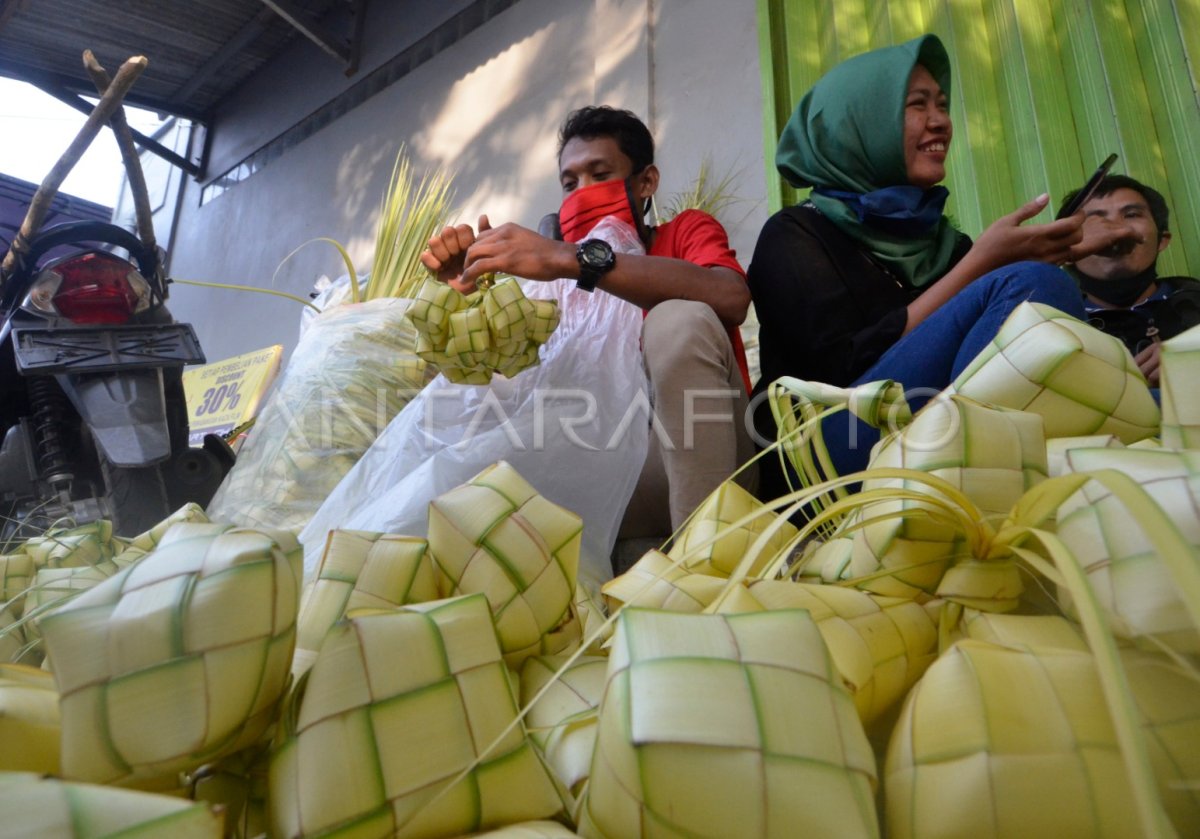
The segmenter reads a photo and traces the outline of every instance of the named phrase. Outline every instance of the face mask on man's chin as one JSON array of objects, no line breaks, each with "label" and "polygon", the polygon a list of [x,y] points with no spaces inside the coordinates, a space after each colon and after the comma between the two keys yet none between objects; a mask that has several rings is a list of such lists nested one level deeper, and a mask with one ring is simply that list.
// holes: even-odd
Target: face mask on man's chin
[{"label": "face mask on man's chin", "polygon": [[634,213],[634,200],[630,179],[605,181],[578,188],[567,195],[563,200],[558,217],[562,241],[574,243],[581,242],[602,218],[614,216],[636,230],[644,242],[647,237],[644,221]]},{"label": "face mask on man's chin", "polygon": [[1147,269],[1136,275],[1118,278],[1098,279],[1076,271],[1076,275],[1081,289],[1091,297],[1116,307],[1130,308],[1157,280],[1156,262]]}]

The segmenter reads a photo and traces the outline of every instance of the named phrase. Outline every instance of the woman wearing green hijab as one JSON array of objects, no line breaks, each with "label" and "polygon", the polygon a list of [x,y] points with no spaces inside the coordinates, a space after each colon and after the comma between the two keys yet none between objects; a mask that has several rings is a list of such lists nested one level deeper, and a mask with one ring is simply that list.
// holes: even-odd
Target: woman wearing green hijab
[{"label": "woman wearing green hijab", "polygon": [[[949,113],[950,61],[938,37],[927,35],[906,43],[861,54],[834,67],[800,100],[779,141],[776,167],[794,187],[814,187],[808,201],[776,213],[762,229],[747,276],[760,324],[761,376],[755,396],[781,375],[845,386],[887,378],[904,384],[914,410],[947,385],[986,346],[1013,308],[1025,300],[1042,302],[1082,319],[1083,311],[1077,286],[1057,265],[1103,249],[1119,237],[1112,230],[1083,241],[1082,214],[1045,224],[1022,225],[1047,207],[1045,194],[990,225],[974,244],[942,214],[948,191],[940,184],[953,131]],[[840,474],[863,468],[878,433],[861,423],[852,439],[845,421],[825,423],[824,434]],[[776,434],[769,410],[758,400],[756,431],[767,442]],[[762,476],[763,498],[786,491],[780,474]]]}]

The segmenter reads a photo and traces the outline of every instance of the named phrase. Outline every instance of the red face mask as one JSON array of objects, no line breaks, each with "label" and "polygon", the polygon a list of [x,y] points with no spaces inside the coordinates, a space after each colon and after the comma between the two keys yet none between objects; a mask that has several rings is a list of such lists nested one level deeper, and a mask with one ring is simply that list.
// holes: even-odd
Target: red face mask
[{"label": "red face mask", "polygon": [[559,219],[562,237],[565,242],[576,243],[583,240],[595,225],[604,217],[615,216],[640,232],[641,227],[635,219],[626,180],[613,179],[578,188],[565,197],[560,208]]}]

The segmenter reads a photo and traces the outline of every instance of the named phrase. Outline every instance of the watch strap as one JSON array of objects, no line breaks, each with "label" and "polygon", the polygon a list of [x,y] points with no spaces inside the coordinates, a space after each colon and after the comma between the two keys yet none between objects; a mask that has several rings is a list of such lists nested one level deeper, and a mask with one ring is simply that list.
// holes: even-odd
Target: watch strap
[{"label": "watch strap", "polygon": [[[598,239],[589,239],[580,243],[577,248],[576,255],[578,261],[580,275],[577,281],[577,287],[588,292],[594,291],[602,277],[615,266],[615,255],[610,245],[602,240]],[[600,262],[595,261],[593,254],[599,245],[604,254],[604,258]]]}]

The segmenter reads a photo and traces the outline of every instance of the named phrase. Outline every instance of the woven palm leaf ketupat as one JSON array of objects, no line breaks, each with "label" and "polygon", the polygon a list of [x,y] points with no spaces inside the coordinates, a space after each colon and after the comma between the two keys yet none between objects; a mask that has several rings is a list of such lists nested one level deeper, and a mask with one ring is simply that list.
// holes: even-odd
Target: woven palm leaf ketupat
[{"label": "woven palm leaf ketupat", "polygon": [[449,315],[464,306],[465,297],[448,285],[427,279],[418,290],[408,314],[417,334],[417,350],[423,357],[432,356],[437,360],[442,358],[450,333]]},{"label": "woven palm leaf ketupat", "polygon": [[716,601],[728,585],[723,578],[689,571],[668,556],[656,550],[650,550],[623,574],[607,582],[602,588],[602,594],[612,610],[624,605],[634,605],[646,608],[657,608],[675,612],[698,613]]},{"label": "woven palm leaf ketupat", "polygon": [[193,502],[189,502],[150,529],[128,541],[127,545],[114,556],[113,561],[120,568],[124,568],[154,550],[168,530],[176,524],[187,523],[206,523],[210,521],[203,508]]},{"label": "woven palm leaf ketupat", "polygon": [[[590,770],[596,734],[597,712],[604,689],[608,659],[600,656],[581,656],[567,666],[568,655],[551,657],[532,657],[525,661],[520,674],[520,695],[522,707],[530,707],[525,720],[531,738],[542,751],[548,764],[565,787],[578,798],[582,791]],[[568,669],[555,676],[565,664]],[[538,696],[545,687],[546,692]]]},{"label": "woven palm leaf ketupat", "polygon": [[[762,504],[742,487],[731,481],[725,481],[698,507],[682,531],[675,539],[668,553],[671,558],[683,561],[684,567],[694,572],[727,577],[736,569],[756,537],[779,517],[769,510],[739,528],[728,527],[753,512],[763,509]],[[785,524],[775,532],[761,554],[762,558],[746,572],[752,576],[797,535],[797,529],[790,524]]]},{"label": "woven palm leaf ketupat", "polygon": [[172,839],[221,839],[224,834],[222,816],[206,805],[168,796],[81,783],[69,783],[28,773],[0,773],[0,821],[5,835],[15,837],[54,837],[58,839],[99,839],[103,837],[145,837],[168,836]]},{"label": "woven palm leaf ketupat", "polygon": [[[1091,481],[1059,507],[1057,533],[1085,569],[1116,635],[1155,649],[1163,642],[1179,652],[1200,653],[1200,633],[1190,616],[1176,584],[1148,538],[1121,501],[1104,486]],[[1087,448],[1068,451],[1064,457],[1069,473],[1085,473],[1110,467],[1132,477],[1166,513],[1182,539],[1191,546],[1194,562],[1200,560],[1200,451]],[[1059,593],[1069,614],[1074,608],[1069,593]]]},{"label": "woven palm leaf ketupat", "polygon": [[22,544],[22,551],[31,557],[38,568],[69,568],[91,566],[106,569],[111,573],[117,570],[112,558],[123,546],[113,535],[111,522],[105,520],[99,520],[78,527],[52,529],[42,536],[31,538]]},{"label": "woven palm leaf ketupat", "polygon": [[1026,590],[1021,562],[1010,556],[982,558],[966,558],[950,566],[939,583],[936,593],[937,597],[965,607],[988,611],[1003,612],[1015,610],[1020,607]]},{"label": "woven palm leaf ketupat", "polygon": [[579,831],[589,837],[688,836],[717,837],[874,836],[878,833],[873,795],[874,759],[850,698],[841,685],[816,626],[802,609],[734,615],[691,615],[629,607],[619,616],[600,713],[595,753]]},{"label": "woven palm leaf ketupat", "polygon": [[25,771],[56,775],[60,770],[60,720],[58,706],[58,696],[53,677],[40,669],[12,664],[0,664],[0,773]]},{"label": "woven palm leaf ketupat", "polygon": [[19,544],[12,556],[0,556],[0,662],[19,659],[22,663],[36,663],[42,656],[37,620],[78,594],[106,579],[151,551],[162,535],[173,523],[188,520],[207,521],[198,505],[188,504],[149,531],[129,540],[114,537],[109,521],[101,520],[73,528],[56,528]]},{"label": "woven palm leaf ketupat", "polygon": [[263,532],[216,524],[176,524],[153,552],[40,621],[48,656],[61,696],[64,778],[165,789],[177,787],[177,775],[252,744],[268,729],[287,681],[294,647],[301,555],[292,533]]},{"label": "woven palm leaf ketupat", "polygon": [[[979,516],[999,523],[1025,491],[1046,477],[1046,450],[1041,418],[1034,414],[992,407],[955,395],[929,402],[906,426],[880,443],[867,469],[900,468],[917,470],[946,480],[975,505]],[[968,554],[958,522],[938,513],[932,502],[941,496],[936,490],[903,479],[870,477],[868,472],[861,498],[879,490],[918,490],[917,497],[885,499],[860,508],[848,517],[842,531],[851,530],[852,546],[848,552],[828,549],[811,565],[827,581],[854,579],[889,571],[857,585],[880,594],[911,598],[935,593],[952,559]]]},{"label": "woven palm leaf ketupat", "polygon": [[26,643],[24,626],[21,622],[20,614],[18,609],[19,605],[0,603],[0,663],[14,663],[37,664],[40,660],[40,655],[30,656]]},{"label": "woven palm leaf ketupat", "polygon": [[44,568],[38,571],[25,599],[26,635],[31,638],[40,636],[38,620],[79,594],[112,577],[117,567],[110,564],[109,568],[98,566],[55,568]]},{"label": "woven palm leaf ketupat", "polygon": [[473,835],[478,839],[523,839],[570,839],[578,835],[558,822],[541,820],[506,826],[497,830]]},{"label": "woven palm leaf ketupat", "polygon": [[529,300],[514,279],[481,282],[481,290],[465,296],[445,284],[427,280],[418,292],[410,312],[410,319],[418,334],[416,353],[441,371],[450,382],[465,384],[488,384],[496,371],[509,378],[539,363],[538,348],[548,340],[558,323],[557,302],[550,300]]},{"label": "woven palm leaf ketupat", "polygon": [[456,836],[524,820],[555,817],[565,805],[516,718],[517,707],[508,671],[501,655],[486,597],[478,594],[349,618],[333,626],[285,715],[282,738],[271,760],[270,799],[272,835],[279,837],[338,835],[401,837]]},{"label": "woven palm leaf ketupat", "polygon": [[[912,415],[901,384],[888,380],[874,381],[850,388],[838,388],[823,383],[803,381],[792,377],[780,377],[768,387],[768,403],[778,428],[778,456],[789,463],[797,476],[801,487],[812,487],[838,475],[824,441],[822,419],[840,410],[846,410],[872,427],[893,430],[910,423]],[[817,515],[850,493],[845,486],[836,485],[818,494],[810,501],[811,514]],[[831,538],[837,522],[831,521],[823,524],[816,532],[824,538]]]},{"label": "woven palm leaf ketupat", "polygon": [[1196,384],[1200,379],[1200,325],[1167,341],[1162,344],[1160,365],[1161,377],[1162,422],[1161,435],[1164,446],[1177,449],[1200,449],[1200,391]]},{"label": "woven palm leaf ketupat", "polygon": [[297,653],[315,654],[331,626],[354,609],[383,609],[439,599],[433,566],[427,554],[428,542],[420,538],[367,532],[338,530],[330,532],[315,581],[304,589],[297,626]]},{"label": "woven palm leaf ketupat", "polygon": [[1121,661],[1129,680],[1148,744],[1149,755],[1163,806],[1179,836],[1200,836],[1200,787],[1195,783],[1200,774],[1200,750],[1194,747],[1200,740],[1200,690],[1195,669],[1169,656],[1135,650],[1121,650]]},{"label": "woven palm leaf ketupat", "polygon": [[[1061,648],[1015,649],[967,639],[955,645],[937,660],[910,694],[889,745],[884,781],[888,835],[896,837],[1005,837],[1060,836],[1128,837],[1142,834],[1124,765],[1091,653]],[[1172,738],[1185,732],[1194,739],[1198,694],[1188,675],[1169,674],[1168,691],[1161,693],[1132,676],[1142,671],[1131,667],[1131,682],[1154,743],[1160,793],[1175,800],[1166,806],[1183,835],[1195,835],[1195,790],[1187,773],[1195,770],[1195,759],[1171,765],[1170,754],[1181,755]]]},{"label": "woven palm leaf ketupat", "polygon": [[32,557],[24,553],[15,553],[10,555],[0,556],[0,604],[9,604],[16,616],[20,615],[25,593],[30,585],[37,570]]},{"label": "woven palm leaf ketupat", "polygon": [[[1085,652],[1089,649],[1078,625],[1059,615],[1023,615],[1003,614],[967,609],[963,611],[959,626],[962,636],[996,645],[1026,650],[1037,648],[1058,648]],[[962,640],[957,636],[952,640]]]},{"label": "woven palm leaf ketupat", "polygon": [[[11,592],[12,607],[6,611],[19,621],[19,626],[4,627],[4,621],[0,619],[0,636],[17,637],[15,630],[19,629],[23,639],[19,648],[24,654],[21,660],[27,663],[41,655],[36,619],[54,609],[57,601],[63,601],[111,576],[120,569],[114,558],[125,546],[123,541],[113,535],[111,523],[105,520],[98,520],[81,526],[66,528],[52,528],[44,534],[27,540],[18,546],[19,553],[10,558],[0,556],[0,579],[10,576],[4,566],[12,566],[14,575],[33,569],[33,574],[24,590]],[[12,588],[18,580],[14,578],[0,588]],[[0,637],[0,646],[12,647],[11,640],[7,643]],[[17,560],[18,556],[24,556],[28,562]],[[0,590],[0,605],[5,600]]]},{"label": "woven palm leaf ketupat", "polygon": [[864,725],[872,723],[899,702],[936,656],[937,629],[929,612],[911,600],[880,597],[849,588],[774,580],[756,580],[747,582],[747,592],[752,602],[741,598],[725,600],[715,608],[722,613],[753,611],[755,603],[761,610],[804,609],[809,613],[826,644],[842,683],[850,693]]},{"label": "woven palm leaf ketupat", "polygon": [[443,597],[483,592],[491,608],[505,659],[515,669],[527,655],[557,653],[579,638],[578,621],[573,605],[578,573],[582,525],[581,518],[544,498],[506,462],[500,461],[460,486],[434,499],[429,506],[428,542],[439,589]]},{"label": "woven palm leaf ketupat", "polygon": [[1079,448],[1097,448],[1101,447],[1116,448],[1121,448],[1125,445],[1113,435],[1091,435],[1080,437],[1073,437],[1053,438],[1046,441],[1048,476],[1053,477],[1063,474],[1067,471],[1065,459],[1065,455],[1070,449]]},{"label": "woven palm leaf ketupat", "polygon": [[1112,433],[1127,444],[1157,434],[1161,415],[1140,372],[1121,341],[1044,304],[1025,302],[1014,309],[989,345],[964,369],[947,391],[999,406],[1036,413],[1044,417],[1046,438]]},{"label": "woven palm leaf ketupat", "polygon": [[227,839],[252,839],[267,836],[269,831],[268,794],[268,779],[270,744],[265,742],[238,752],[213,764],[207,765],[188,777],[192,800],[206,802],[224,814]]}]

